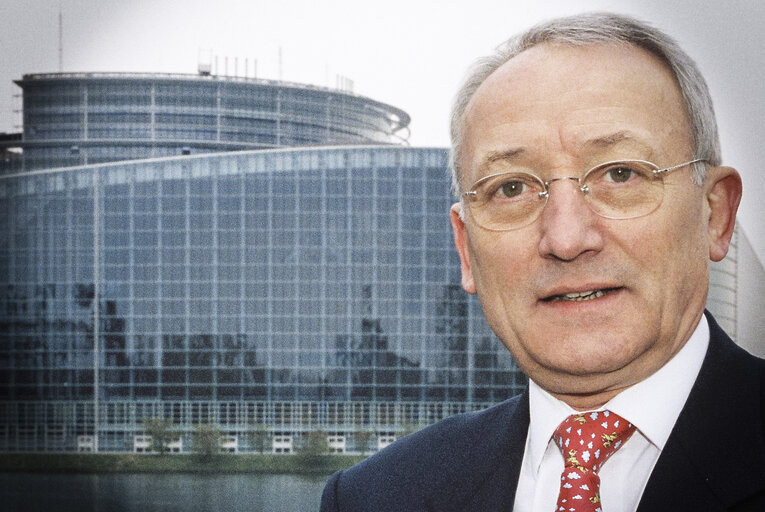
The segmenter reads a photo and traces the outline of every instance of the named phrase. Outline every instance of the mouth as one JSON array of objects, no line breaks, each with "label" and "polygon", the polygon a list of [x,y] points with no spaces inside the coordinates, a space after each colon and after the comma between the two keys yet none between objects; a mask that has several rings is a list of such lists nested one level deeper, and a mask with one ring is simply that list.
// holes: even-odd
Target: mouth
[{"label": "mouth", "polygon": [[597,299],[614,292],[621,288],[604,288],[602,289],[597,289],[582,291],[571,292],[562,294],[557,294],[546,297],[541,300],[544,302],[582,302]]}]

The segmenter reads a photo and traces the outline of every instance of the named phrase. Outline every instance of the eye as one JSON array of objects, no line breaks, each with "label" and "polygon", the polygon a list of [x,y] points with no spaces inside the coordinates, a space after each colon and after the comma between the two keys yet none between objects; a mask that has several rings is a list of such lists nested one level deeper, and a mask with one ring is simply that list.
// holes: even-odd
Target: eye
[{"label": "eye", "polygon": [[508,180],[501,183],[498,188],[497,193],[505,197],[510,198],[516,197],[522,194],[526,189],[527,185],[523,181],[517,180]]},{"label": "eye", "polygon": [[623,183],[627,182],[635,176],[636,171],[630,167],[623,165],[619,165],[607,169],[604,175],[607,181],[610,181],[616,183]]},{"label": "eye", "polygon": [[530,174],[514,172],[512,173],[502,173],[489,176],[479,181],[474,185],[476,192],[475,198],[481,201],[498,205],[510,206],[525,201],[529,201],[535,197],[534,193],[543,190],[543,186],[536,177]]}]

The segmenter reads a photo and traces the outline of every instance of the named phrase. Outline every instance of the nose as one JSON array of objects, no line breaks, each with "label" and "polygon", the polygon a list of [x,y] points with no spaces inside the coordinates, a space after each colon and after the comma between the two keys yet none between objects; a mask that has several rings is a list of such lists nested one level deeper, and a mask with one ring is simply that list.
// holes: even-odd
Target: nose
[{"label": "nose", "polygon": [[589,208],[576,178],[563,177],[551,179],[547,183],[548,199],[540,217],[541,235],[539,246],[539,252],[542,257],[551,258],[564,261],[571,261],[587,253],[594,253],[602,250],[603,238],[599,226],[600,217]]}]

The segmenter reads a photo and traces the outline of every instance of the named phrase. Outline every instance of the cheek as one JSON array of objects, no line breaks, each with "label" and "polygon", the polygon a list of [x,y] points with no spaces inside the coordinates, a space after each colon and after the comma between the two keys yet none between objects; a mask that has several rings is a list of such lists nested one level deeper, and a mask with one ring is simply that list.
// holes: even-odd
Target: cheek
[{"label": "cheek", "polygon": [[650,276],[653,281],[654,293],[660,296],[664,295],[677,302],[678,297],[688,297],[688,291],[699,287],[699,280],[703,280],[707,267],[708,250],[705,232],[701,221],[702,209],[686,202],[686,208],[673,208],[664,215],[647,217],[639,220],[646,222],[631,227],[626,232],[630,233],[626,243],[630,247],[628,251],[643,268],[644,275]]},{"label": "cheek", "polygon": [[675,256],[675,262],[680,268],[706,263],[708,256],[708,247],[706,223],[704,219],[705,210],[702,206],[702,198],[697,198],[695,194],[691,194],[691,200],[682,202],[686,207],[677,208],[672,219],[668,219],[668,227],[667,243],[672,245],[677,252]]},{"label": "cheek", "polygon": [[527,240],[520,239],[511,233],[482,232],[471,238],[470,248],[471,256],[471,268],[479,296],[502,296],[506,299],[521,292],[527,288],[526,284],[530,276],[534,274],[534,261],[538,254],[533,245]]}]

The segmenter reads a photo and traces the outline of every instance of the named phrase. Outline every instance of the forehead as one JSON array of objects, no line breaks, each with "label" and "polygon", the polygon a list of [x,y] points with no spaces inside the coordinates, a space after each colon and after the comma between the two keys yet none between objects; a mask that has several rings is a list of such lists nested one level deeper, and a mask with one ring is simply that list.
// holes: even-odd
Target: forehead
[{"label": "forehead", "polygon": [[[624,141],[627,133],[630,147],[646,148],[642,155],[623,155],[643,158],[668,151],[688,152],[690,148],[690,132],[684,103],[676,81],[663,61],[645,50],[626,44],[600,44],[584,46],[573,46],[544,43],[524,51],[501,66],[480,85],[467,106],[462,124],[463,144],[460,166],[467,171],[478,168],[493,154],[511,152],[535,158],[576,160],[587,158],[588,152],[603,151],[603,144],[588,145],[588,141]],[[563,162],[544,162],[554,166]]]}]

